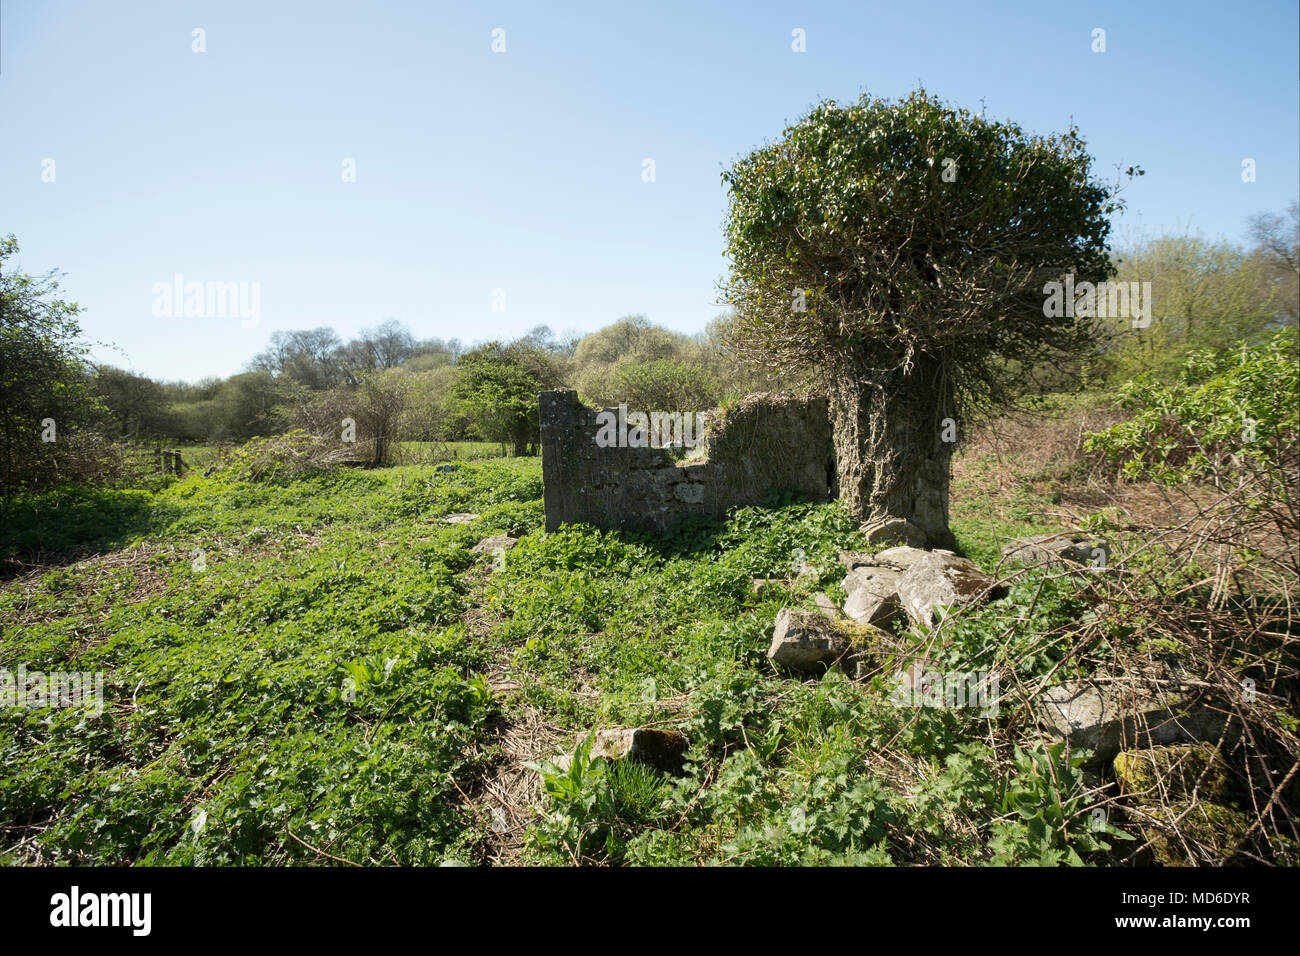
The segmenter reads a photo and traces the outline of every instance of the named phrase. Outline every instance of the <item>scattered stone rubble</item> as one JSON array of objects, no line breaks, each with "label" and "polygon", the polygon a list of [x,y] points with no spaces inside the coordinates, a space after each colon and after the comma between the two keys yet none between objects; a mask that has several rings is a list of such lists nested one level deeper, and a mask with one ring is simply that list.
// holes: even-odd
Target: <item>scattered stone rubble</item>
[{"label": "scattered stone rubble", "polygon": [[986,575],[972,562],[946,550],[927,551],[909,546],[888,548],[874,555],[850,551],[840,551],[840,561],[850,570],[843,583],[848,596],[844,612],[857,621],[880,625],[904,612],[915,624],[933,625],[936,607],[943,606],[953,607],[1006,597],[1007,587]]},{"label": "scattered stone rubble", "polygon": [[[843,584],[847,597],[841,609],[824,594],[817,595],[817,612],[783,609],[778,615],[767,656],[777,664],[797,671],[817,673],[837,664],[852,675],[861,672],[866,661],[892,658],[906,675],[921,659],[907,652],[881,627],[896,621],[932,627],[941,607],[953,608],[1006,597],[1007,585],[986,575],[978,566],[948,550],[927,550],[905,545],[876,552],[842,550],[838,559],[847,571]],[[1217,741],[1228,725],[1227,713],[1174,674],[1072,681],[1045,689],[1033,704],[1034,716],[1048,739],[1067,741],[1071,749],[1087,748],[1093,751],[1088,767],[1102,767],[1123,750],[1197,741]],[[1016,565],[1103,566],[1111,548],[1104,539],[1077,533],[1059,533],[1015,540],[1002,550],[1004,559]],[[755,592],[779,581],[755,579]],[[882,652],[881,643],[890,643],[890,653]]]},{"label": "scattered stone rubble", "polygon": [[[1248,829],[1245,815],[1231,805],[1226,768],[1216,746],[1235,737],[1227,710],[1205,695],[1203,687],[1167,672],[1069,681],[1045,689],[1032,703],[1031,712],[1046,739],[1093,751],[1084,768],[1095,774],[1109,763],[1120,792],[1129,805],[1125,816],[1146,834],[1154,861],[1177,864],[1191,855],[1209,860],[1225,858]],[[905,622],[932,627],[941,607],[954,608],[1006,597],[1007,585],[986,575],[978,566],[952,552],[904,544],[876,552],[841,550],[846,598],[842,609],[825,593],[814,594],[815,611],[783,607],[777,614],[767,658],[792,671],[819,675],[836,666],[857,679],[894,667],[907,685],[916,685],[933,665],[926,655],[929,649],[880,626]],[[611,760],[630,759],[669,773],[680,773],[688,742],[679,733],[651,728],[623,728],[599,732],[591,752]],[[1081,534],[1065,533],[1013,540],[1002,552],[1004,561],[1018,566],[1104,567],[1111,551],[1105,540]],[[751,583],[754,594],[790,583],[778,578],[758,578]]]},{"label": "scattered stone rubble", "polygon": [[[858,674],[891,655],[885,646],[897,643],[881,626],[905,615],[915,623],[932,625],[937,607],[964,605],[1005,596],[1007,588],[987,576],[972,562],[949,551],[927,551],[904,544],[874,554],[858,551],[841,551],[838,558],[848,571],[843,584],[847,597],[842,610],[824,594],[816,595],[817,612],[805,612],[785,607],[777,616],[768,657],[779,665],[803,672],[822,672],[836,664],[851,674]],[[754,579],[755,594],[770,583],[767,579]]]}]

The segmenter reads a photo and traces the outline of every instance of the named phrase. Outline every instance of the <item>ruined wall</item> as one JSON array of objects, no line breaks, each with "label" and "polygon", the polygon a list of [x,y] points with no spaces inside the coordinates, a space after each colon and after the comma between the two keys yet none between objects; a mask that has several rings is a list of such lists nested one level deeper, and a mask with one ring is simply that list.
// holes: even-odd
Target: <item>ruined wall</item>
[{"label": "ruined wall", "polygon": [[706,413],[708,422],[701,444],[679,463],[667,449],[648,447],[602,447],[596,443],[599,410],[582,405],[575,391],[557,390],[540,394],[540,414],[546,529],[553,532],[563,523],[588,523],[602,528],[662,532],[687,515],[722,517],[731,507],[759,503],[772,492],[788,490],[816,500],[826,500],[834,474],[832,439],[825,400],[795,400],[762,395],[750,396],[734,408]]}]

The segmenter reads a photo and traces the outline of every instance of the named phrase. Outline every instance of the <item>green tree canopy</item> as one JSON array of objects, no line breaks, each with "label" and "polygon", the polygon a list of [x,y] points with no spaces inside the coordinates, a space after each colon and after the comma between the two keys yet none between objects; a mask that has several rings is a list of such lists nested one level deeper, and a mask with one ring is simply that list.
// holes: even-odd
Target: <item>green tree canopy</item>
[{"label": "green tree canopy", "polygon": [[0,469],[0,484],[7,490],[19,485],[54,478],[54,466],[61,439],[65,441],[77,428],[93,420],[102,410],[91,395],[85,357],[87,351],[77,319],[81,306],[59,297],[56,273],[34,276],[8,270],[5,263],[18,253],[18,242],[12,234],[0,238]]},{"label": "green tree canopy", "polygon": [[1082,347],[1088,333],[1073,315],[1050,316],[1045,308],[1045,285],[1072,273],[1077,281],[1104,281],[1112,271],[1106,248],[1115,193],[1093,178],[1091,159],[1076,129],[1046,138],[945,105],[922,90],[897,103],[865,96],[848,107],[826,101],[785,131],[782,138],[743,157],[722,175],[731,199],[726,229],[732,271],[723,291],[736,310],[734,343],[740,352],[775,369],[812,372],[829,392],[834,416],[840,495],[863,519],[920,530],[933,542],[947,541],[947,490],[951,445],[943,440],[946,419],[960,417],[963,427],[1006,394],[1006,359]]},{"label": "green tree canopy", "polygon": [[498,342],[493,342],[475,349],[463,356],[458,364],[459,374],[449,391],[452,402],[478,425],[485,439],[512,443],[516,455],[525,454],[530,441],[535,441],[539,431],[538,395],[544,386],[537,373],[524,365],[520,355]]}]

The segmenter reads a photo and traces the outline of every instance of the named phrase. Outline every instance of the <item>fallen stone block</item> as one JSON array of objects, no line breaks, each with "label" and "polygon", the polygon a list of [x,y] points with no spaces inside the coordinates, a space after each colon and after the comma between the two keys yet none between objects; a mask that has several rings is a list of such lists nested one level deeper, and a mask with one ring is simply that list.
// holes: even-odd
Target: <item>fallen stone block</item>
[{"label": "fallen stone block", "polygon": [[834,621],[823,613],[785,608],[777,614],[773,636],[767,655],[773,662],[791,669],[811,673],[822,673],[838,663],[847,674],[855,674],[859,659],[876,656],[882,641],[891,636],[877,628],[843,619]]},{"label": "fallen stone block", "polygon": [[1228,714],[1210,701],[1201,699],[1191,687],[1173,682],[1156,682],[1139,679],[1108,681],[1074,681],[1048,688],[1035,701],[1035,712],[1040,725],[1051,738],[1067,741],[1070,749],[1087,748],[1094,751],[1086,766],[1097,767],[1111,761],[1120,751],[1186,742],[1217,741],[1228,724]]},{"label": "fallen stone block", "polygon": [[835,665],[849,650],[849,637],[842,630],[836,627],[824,615],[785,608],[778,613],[775,623],[773,638],[766,655],[779,665],[806,672],[821,672]]},{"label": "fallen stone block", "polygon": [[915,623],[933,625],[935,608],[939,606],[955,607],[1005,597],[1008,592],[1007,587],[986,575],[972,562],[947,551],[932,551],[915,560],[899,579],[897,586],[898,598],[904,610]]},{"label": "fallen stone block", "polygon": [[891,620],[903,611],[896,589],[903,572],[892,568],[865,566],[859,566],[850,571],[843,583],[847,596],[843,612],[853,620],[866,624],[879,625]]}]

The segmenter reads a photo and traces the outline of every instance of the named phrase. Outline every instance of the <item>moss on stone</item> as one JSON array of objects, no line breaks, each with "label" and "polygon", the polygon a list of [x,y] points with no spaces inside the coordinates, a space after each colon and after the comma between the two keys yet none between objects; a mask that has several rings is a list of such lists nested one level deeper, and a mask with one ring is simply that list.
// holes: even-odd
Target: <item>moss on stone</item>
[{"label": "moss on stone", "polygon": [[1227,767],[1214,745],[1207,743],[1193,743],[1122,752],[1115,757],[1112,766],[1121,792],[1128,796],[1139,796],[1142,801],[1156,804],[1189,799],[1199,783],[1198,797],[1205,800],[1220,800],[1227,794],[1229,783]]},{"label": "moss on stone", "polygon": [[855,649],[874,647],[879,648],[881,640],[888,640],[893,637],[890,633],[872,625],[846,620],[834,620],[830,622],[837,631],[841,633],[848,644]]},{"label": "moss on stone", "polygon": [[[1226,862],[1231,859],[1238,844],[1245,836],[1249,828],[1247,817],[1242,812],[1218,803],[1199,801],[1193,807],[1187,800],[1152,811],[1157,823],[1147,828],[1155,861],[1166,866],[1183,866],[1205,861]],[[1194,857],[1189,858],[1189,848]]]}]

